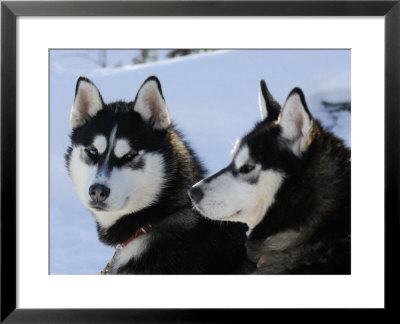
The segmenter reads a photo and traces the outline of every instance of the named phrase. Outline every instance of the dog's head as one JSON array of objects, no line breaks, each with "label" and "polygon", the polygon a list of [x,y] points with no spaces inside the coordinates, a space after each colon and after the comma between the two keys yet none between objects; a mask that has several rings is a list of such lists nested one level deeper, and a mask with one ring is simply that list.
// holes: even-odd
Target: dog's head
[{"label": "dog's head", "polygon": [[70,119],[72,127],[71,144],[66,155],[66,162],[68,170],[82,203],[94,214],[98,222],[104,227],[109,227],[122,216],[141,210],[156,201],[165,182],[165,177],[163,147],[165,143],[166,130],[170,127],[170,120],[159,80],[155,77],[148,78],[139,89],[134,102],[116,102],[105,105],[98,89],[89,79],[81,77],[77,82],[75,96]]},{"label": "dog's head", "polygon": [[188,193],[196,209],[203,215],[211,219],[227,221],[238,221],[246,223],[251,230],[259,223],[269,208],[275,201],[275,197],[288,175],[301,164],[302,155],[307,151],[312,139],[313,120],[305,101],[303,92],[298,88],[293,89],[288,96],[282,108],[274,99],[270,93],[264,81],[262,79],[259,96],[259,102],[262,119],[251,132],[238,141],[232,153],[232,162],[225,168],[213,175],[195,184]]}]

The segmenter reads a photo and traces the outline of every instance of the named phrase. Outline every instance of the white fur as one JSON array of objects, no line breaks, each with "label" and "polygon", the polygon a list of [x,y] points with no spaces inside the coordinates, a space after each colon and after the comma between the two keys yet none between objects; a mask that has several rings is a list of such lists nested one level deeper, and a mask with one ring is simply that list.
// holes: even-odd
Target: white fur
[{"label": "white fur", "polygon": [[118,139],[116,142],[114,149],[114,154],[117,158],[121,158],[132,150],[132,149],[127,139]]},{"label": "white fur", "polygon": [[303,153],[308,146],[307,145],[312,128],[313,123],[312,120],[307,113],[301,101],[300,96],[296,93],[295,93],[288,97],[282,109],[282,115],[279,123],[282,128],[282,136],[288,140],[294,153],[299,156]]},{"label": "white fur", "polygon": [[108,161],[113,150],[116,140],[117,125],[115,125],[112,130],[110,134],[109,140],[108,141],[109,145],[107,154],[105,163],[108,163]]},{"label": "white fur", "polygon": [[256,183],[250,183],[239,177],[241,176],[236,177],[229,171],[223,173],[209,182],[201,181],[194,186],[200,186],[204,194],[202,200],[194,207],[205,216],[212,219],[226,221],[237,221],[246,223],[251,230],[257,225],[275,200],[275,196],[283,181],[284,175],[280,172],[272,170],[260,170],[261,166],[257,166],[253,172],[259,172],[259,177]]},{"label": "white fur", "polygon": [[139,91],[137,97],[134,107],[134,110],[140,114],[144,121],[148,122],[153,119],[154,123],[154,128],[159,129],[164,129],[168,127],[171,122],[169,116],[168,110],[165,102],[158,88],[157,84],[154,80],[150,80],[143,85]]},{"label": "white fur", "polygon": [[102,109],[103,105],[100,95],[96,87],[92,84],[83,80],[79,82],[77,93],[71,110],[70,119],[71,124],[73,128],[79,127],[85,123],[87,119],[96,115],[98,111]]},{"label": "white fur", "polygon": [[249,149],[247,145],[244,145],[237,153],[235,157],[234,162],[236,169],[238,169],[242,166],[249,162],[250,158],[249,151]]},{"label": "white fur", "polygon": [[107,141],[106,137],[102,135],[97,135],[99,136],[96,136],[93,142],[93,145],[97,150],[99,154],[103,154],[105,151],[107,147]]},{"label": "white fur", "polygon": [[78,195],[84,205],[89,208],[88,205],[90,197],[88,191],[89,193],[89,188],[93,183],[93,179],[95,179],[97,171],[97,166],[89,165],[84,162],[84,154],[86,154],[83,146],[73,146],[70,158],[69,167],[71,178],[75,186]]},{"label": "white fur", "polygon": [[129,243],[123,248],[118,250],[117,254],[116,254],[114,262],[112,266],[112,272],[117,271],[120,267],[124,265],[132,259],[137,258],[146,250],[152,233],[147,233],[140,236]]},{"label": "white fur", "polygon": [[231,151],[231,154],[230,152],[232,159],[235,156],[240,146],[241,141],[240,139],[236,139],[235,143]]}]

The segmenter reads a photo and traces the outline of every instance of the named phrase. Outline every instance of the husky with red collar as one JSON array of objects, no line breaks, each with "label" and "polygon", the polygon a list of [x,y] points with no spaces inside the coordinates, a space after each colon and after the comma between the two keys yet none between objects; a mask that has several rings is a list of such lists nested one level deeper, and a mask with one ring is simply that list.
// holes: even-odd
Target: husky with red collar
[{"label": "husky with red collar", "polygon": [[106,244],[118,247],[115,255],[105,272],[112,274],[233,274],[247,271],[248,262],[245,247],[245,229],[243,225],[222,223],[206,219],[193,210],[186,193],[190,187],[204,176],[204,170],[193,152],[172,124],[170,118],[159,80],[155,77],[148,78],[140,88],[134,101],[125,103],[121,101],[105,104],[96,86],[88,78],[80,77],[77,82],[74,102],[71,113],[71,123],[72,127],[71,144],[66,153],[66,162],[69,174],[75,186],[79,198],[96,219],[99,239]]},{"label": "husky with red collar", "polygon": [[240,140],[233,151],[231,164],[219,172],[197,183],[189,192],[196,209],[205,216],[213,220],[241,222],[248,224],[247,252],[251,260],[257,263],[257,273],[336,274],[350,274],[350,150],[344,146],[343,142],[331,133],[325,130],[317,120],[313,118],[307,106],[303,92],[298,88],[293,89],[288,96],[282,108],[269,92],[264,81],[261,81],[259,100],[262,120],[254,129]]}]

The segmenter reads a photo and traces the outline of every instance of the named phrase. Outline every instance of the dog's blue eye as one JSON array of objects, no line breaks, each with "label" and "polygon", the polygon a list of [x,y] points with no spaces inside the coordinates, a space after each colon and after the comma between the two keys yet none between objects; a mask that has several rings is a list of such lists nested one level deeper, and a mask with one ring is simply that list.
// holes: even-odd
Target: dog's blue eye
[{"label": "dog's blue eye", "polygon": [[127,161],[129,161],[133,159],[138,153],[134,152],[132,152],[125,154],[122,158],[122,160]]},{"label": "dog's blue eye", "polygon": [[88,147],[90,148],[86,148],[85,151],[89,157],[94,158],[96,158],[98,156],[98,152],[96,148],[92,147]]},{"label": "dog's blue eye", "polygon": [[243,174],[246,174],[252,171],[255,167],[254,165],[250,165],[247,164],[243,165],[243,166],[239,168],[239,172]]}]

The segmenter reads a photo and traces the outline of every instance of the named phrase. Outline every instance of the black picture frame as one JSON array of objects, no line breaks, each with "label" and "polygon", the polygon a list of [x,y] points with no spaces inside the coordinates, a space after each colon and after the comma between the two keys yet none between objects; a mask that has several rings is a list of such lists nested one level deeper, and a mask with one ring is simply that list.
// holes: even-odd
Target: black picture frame
[{"label": "black picture frame", "polygon": [[[1,1],[1,8],[1,296],[1,322],[10,323],[53,323],[166,322],[239,322],[243,314],[249,321],[256,321],[258,317],[262,321],[275,320],[264,315],[265,310],[230,310],[216,309],[212,310],[160,309],[95,309],[16,309],[16,213],[17,207],[16,162],[16,140],[17,136],[16,119],[16,67],[17,41],[16,19],[20,16],[384,16],[385,26],[385,179],[385,311],[396,310],[396,295],[398,284],[398,266],[392,263],[399,255],[399,152],[400,64],[400,0],[394,1],[146,1],[95,1]],[[381,113],[381,107],[376,107],[377,113]],[[383,313],[379,310],[379,317]]]}]

